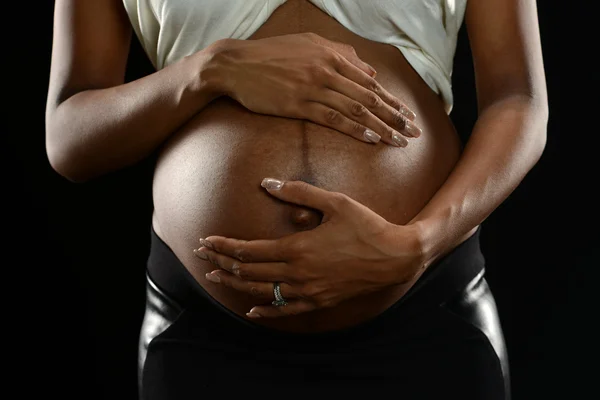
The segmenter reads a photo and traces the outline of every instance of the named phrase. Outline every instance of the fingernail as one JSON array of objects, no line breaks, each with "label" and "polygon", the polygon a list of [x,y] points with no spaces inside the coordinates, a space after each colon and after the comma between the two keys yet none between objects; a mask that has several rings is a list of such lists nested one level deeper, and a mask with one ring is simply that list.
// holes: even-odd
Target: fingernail
[{"label": "fingernail", "polygon": [[416,114],[405,106],[403,105],[401,105],[399,109],[399,112],[404,116],[412,120],[413,120],[416,118]]},{"label": "fingernail", "polygon": [[392,139],[398,146],[402,147],[406,147],[408,143],[408,141],[398,133],[394,133],[393,135],[392,133]]},{"label": "fingernail", "polygon": [[366,129],[364,133],[364,139],[369,141],[373,143],[377,143],[380,141],[381,137],[381,136],[377,134],[373,131],[369,129]]},{"label": "fingernail", "polygon": [[255,312],[249,312],[245,314],[247,315],[245,316],[248,316],[250,318],[260,318],[261,316],[261,315]]},{"label": "fingernail", "polygon": [[210,242],[202,238],[200,238],[199,241],[200,245],[204,247],[206,247],[210,249],[214,249],[213,244]]},{"label": "fingernail", "polygon": [[238,263],[236,261],[232,266],[232,272],[237,275],[239,276],[240,274],[240,267]]},{"label": "fingernail", "polygon": [[374,77],[377,75],[377,72],[374,67],[373,67],[367,63],[364,63],[370,68],[371,72],[371,76]]},{"label": "fingernail", "polygon": [[219,276],[216,275],[211,273],[207,273],[205,276],[207,280],[208,280],[214,283],[220,283],[220,279]]},{"label": "fingernail", "polygon": [[261,181],[261,186],[264,188],[274,190],[280,190],[283,186],[284,182],[273,178],[264,178],[262,182]]},{"label": "fingernail", "polygon": [[410,121],[407,120],[404,129],[404,131],[408,133],[410,136],[415,137],[419,137],[423,131],[415,125],[415,124]]},{"label": "fingernail", "polygon": [[203,252],[199,251],[198,249],[194,249],[193,251],[196,256],[204,260],[208,260],[208,256]]}]

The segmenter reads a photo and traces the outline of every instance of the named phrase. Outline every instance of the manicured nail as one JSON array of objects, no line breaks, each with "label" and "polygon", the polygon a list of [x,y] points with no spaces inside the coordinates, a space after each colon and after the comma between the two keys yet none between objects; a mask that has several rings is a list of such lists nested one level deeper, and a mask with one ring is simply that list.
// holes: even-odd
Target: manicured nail
[{"label": "manicured nail", "polygon": [[210,242],[202,238],[200,238],[199,241],[200,245],[204,247],[206,247],[210,249],[214,249],[213,244]]},{"label": "manicured nail", "polygon": [[380,141],[381,137],[381,136],[377,134],[373,131],[369,129],[366,129],[364,133],[364,139],[369,141],[373,143],[377,143]]},{"label": "manicured nail", "polygon": [[273,178],[264,178],[262,182],[261,181],[261,186],[264,188],[274,190],[279,190],[283,187],[284,183],[284,182],[281,181]]},{"label": "manicured nail", "polygon": [[374,78],[377,74],[377,70],[376,72],[375,68],[370,65],[366,63],[365,63],[370,69],[371,70],[371,74],[370,75]]},{"label": "manicured nail", "polygon": [[410,120],[414,120],[416,118],[416,114],[405,106],[403,105],[402,104],[399,108],[399,112],[404,116],[410,119]]},{"label": "manicured nail", "polygon": [[214,283],[220,283],[220,279],[219,276],[216,275],[211,273],[207,273],[205,276],[207,280],[208,280]]},{"label": "manicured nail", "polygon": [[245,314],[247,315],[245,316],[248,316],[250,318],[260,318],[261,316],[261,315],[255,312],[249,312]]},{"label": "manicured nail", "polygon": [[240,274],[240,267],[238,263],[236,262],[235,261],[231,268],[233,273],[239,276]]},{"label": "manicured nail", "polygon": [[193,251],[196,256],[204,260],[208,260],[208,255],[203,252],[199,251],[198,249],[194,249]]},{"label": "manicured nail", "polygon": [[403,130],[413,137],[418,137],[422,134],[422,130],[416,126],[413,122],[407,120],[405,126]]},{"label": "manicured nail", "polygon": [[408,141],[398,133],[395,133],[392,135],[392,139],[398,146],[402,147],[406,147],[408,143]]}]

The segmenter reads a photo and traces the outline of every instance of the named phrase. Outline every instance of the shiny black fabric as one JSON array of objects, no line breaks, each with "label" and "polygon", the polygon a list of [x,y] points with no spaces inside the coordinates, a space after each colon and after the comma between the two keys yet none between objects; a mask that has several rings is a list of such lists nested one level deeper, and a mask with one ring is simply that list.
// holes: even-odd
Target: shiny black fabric
[{"label": "shiny black fabric", "polygon": [[276,389],[280,397],[316,395],[355,396],[360,393],[371,395],[389,395],[391,390],[402,399],[439,399],[508,400],[510,396],[508,363],[502,331],[493,296],[484,277],[485,261],[479,246],[480,227],[476,234],[429,268],[402,299],[378,316],[357,326],[332,332],[304,334],[288,333],[262,327],[236,315],[217,302],[202,289],[163,241],[152,231],[151,252],[148,261],[147,307],[140,337],[139,379],[141,398],[147,400],[177,400],[202,398],[211,395],[242,395],[271,396],[270,390]]}]

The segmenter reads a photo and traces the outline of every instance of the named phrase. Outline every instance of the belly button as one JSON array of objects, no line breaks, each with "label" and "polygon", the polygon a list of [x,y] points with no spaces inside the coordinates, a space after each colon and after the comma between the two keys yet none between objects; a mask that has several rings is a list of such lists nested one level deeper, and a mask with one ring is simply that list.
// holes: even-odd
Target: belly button
[{"label": "belly button", "polygon": [[302,229],[306,230],[314,228],[320,224],[322,219],[322,213],[315,210],[297,207],[293,207],[290,213],[290,217],[292,224]]}]

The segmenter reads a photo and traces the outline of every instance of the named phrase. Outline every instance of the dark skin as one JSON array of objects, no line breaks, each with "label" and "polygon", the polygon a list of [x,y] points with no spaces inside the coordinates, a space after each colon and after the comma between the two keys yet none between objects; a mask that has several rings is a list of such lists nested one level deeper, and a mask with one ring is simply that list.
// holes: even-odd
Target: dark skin
[{"label": "dark skin", "polygon": [[[199,257],[211,260],[218,268],[206,276],[209,281],[272,300],[272,282],[282,282],[282,295],[290,300],[288,305],[280,307],[264,303],[249,310],[247,315],[252,318],[289,316],[334,306],[345,300],[395,284],[405,284],[415,280],[426,267],[460,243],[506,199],[538,160],[545,145],[548,107],[535,0],[490,0],[468,2],[466,18],[476,77],[479,117],[467,146],[452,173],[428,204],[406,225],[386,223],[376,214],[342,194],[324,191],[301,182],[290,182],[278,190],[268,189],[270,194],[286,201],[316,208],[325,214],[324,223],[312,231],[302,232],[279,239],[246,241],[216,236],[206,237],[209,247],[203,246],[193,252]],[[373,272],[373,259],[381,268]],[[418,244],[418,251],[414,249],[415,237]]]},{"label": "dark skin", "polygon": [[[259,308],[252,310],[263,317],[296,314],[311,310],[330,308],[333,315],[321,314],[325,323],[348,314],[347,310],[335,309],[335,304],[367,292],[413,282],[422,270],[466,238],[514,189],[539,158],[544,147],[547,104],[534,1],[491,1],[469,3],[466,18],[475,64],[480,117],[467,146],[450,175],[425,206],[417,202],[404,204],[397,213],[411,215],[410,221],[395,222],[362,205],[374,189],[365,187],[365,200],[360,202],[339,192],[301,189],[302,193],[314,193],[314,198],[303,200],[288,189],[295,187],[286,183],[279,192],[268,192],[274,196],[289,196],[286,201],[298,204],[344,204],[334,213],[329,209],[315,207],[330,218],[315,229],[275,241],[260,242],[262,254],[253,253],[254,242],[233,242],[212,236],[207,237],[223,258],[202,249],[222,269],[210,275],[222,277],[221,282],[241,293],[234,284],[235,275],[230,274],[236,254],[246,251],[245,270],[252,270],[253,262],[278,262],[306,272],[304,276],[279,276],[280,280],[294,282],[294,291],[282,286],[283,295],[292,299],[298,294],[298,303],[282,308]],[[120,1],[79,2],[57,1],[56,28],[47,114],[47,145],[50,161],[56,170],[71,180],[82,181],[137,162],[161,145],[171,134],[227,88],[222,85],[223,79],[207,80],[200,86],[196,77],[209,63],[216,46],[132,83],[122,84],[131,29]],[[397,60],[395,73],[407,79],[398,81],[381,69],[377,81],[387,80],[387,87],[394,85],[397,96],[404,89],[414,95],[413,104],[422,107],[416,112],[429,126],[429,135],[441,135],[448,128],[435,110],[441,104],[402,60]],[[314,27],[352,42],[370,64],[389,70],[393,64],[385,61],[399,55],[398,50],[354,37],[339,30],[326,31],[322,24]],[[350,261],[334,251],[319,250],[336,248],[332,240],[348,233],[348,221],[363,219],[365,226],[375,227],[367,242],[346,241],[346,254],[356,254]],[[334,289],[334,282],[325,275],[311,283],[307,277],[324,268],[323,263],[333,267],[337,258],[352,266],[353,275],[342,276],[347,283]],[[266,297],[272,285],[269,277],[255,272],[251,282],[264,283],[261,287],[250,285],[247,290],[251,294],[263,291]],[[362,310],[365,317],[372,316],[397,300],[395,293],[374,309]],[[290,20],[280,19],[280,26],[267,26],[276,19],[267,22],[263,30],[284,34]],[[345,48],[346,59],[368,76],[368,70]],[[389,108],[381,108],[375,116],[393,126]],[[353,155],[353,144],[339,142],[340,153]],[[391,145],[391,133],[382,132],[382,142],[375,146]],[[396,105],[396,101],[381,92],[381,104]],[[354,164],[372,156],[373,150],[355,157]],[[181,250],[176,255],[189,267],[192,263]],[[439,187],[436,180],[424,181],[421,186]],[[290,1],[285,5],[303,7],[306,3]],[[246,97],[230,92],[231,97],[243,102]],[[373,274],[373,259],[378,259],[380,268]],[[453,162],[451,154],[444,159],[445,168]],[[203,280],[204,273],[198,280],[203,285],[219,286]],[[204,216],[188,215],[190,219],[201,221]],[[232,297],[232,290],[223,292],[222,298]],[[315,121],[325,121],[321,113],[314,116]],[[231,110],[223,107],[224,115],[231,117]],[[178,246],[176,237],[169,245]],[[361,237],[360,231],[350,237]],[[435,154],[439,162],[443,155]],[[259,178],[254,185],[258,191]]]},{"label": "dark skin", "polygon": [[[70,180],[80,182],[135,163],[155,150],[179,128],[216,98],[227,95],[255,113],[308,120],[370,144],[381,142],[389,145],[405,147],[408,143],[407,138],[420,136],[420,130],[413,122],[415,114],[373,78],[377,72],[358,57],[351,46],[323,38],[311,33],[269,39],[265,42],[252,43],[252,50],[228,40],[217,41],[207,48],[143,78],[124,84],[125,69],[132,29],[121,0],[104,0],[83,3],[73,0],[58,0],[55,4],[55,15],[51,73],[46,113],[46,146],[50,162],[57,171]],[[249,67],[225,72],[221,61],[238,48],[256,65],[287,52],[282,64],[267,72]],[[233,91],[230,82],[238,82]],[[300,88],[290,92],[289,87]]]},{"label": "dark skin", "polygon": [[[97,32],[109,26],[120,5],[107,0],[92,3],[63,0],[57,3],[51,86],[49,91],[47,144],[50,161],[57,171],[73,181],[83,181],[134,162],[156,146],[161,147],[153,182],[154,211],[153,227],[197,281],[218,301],[241,316],[256,303],[256,299],[220,285],[213,285],[203,277],[212,265],[198,260],[189,250],[200,236],[211,234],[243,234],[245,239],[272,237],[294,230],[305,230],[317,226],[320,220],[314,210],[278,205],[254,183],[267,171],[287,171],[286,176],[319,184],[330,189],[345,187],[348,193],[392,221],[406,221],[420,209],[446,176],[458,156],[459,142],[437,96],[412,69],[398,50],[392,46],[371,41],[352,33],[309,2],[293,0],[284,3],[253,35],[251,41],[234,41],[236,48],[259,47],[260,51],[234,52],[235,66],[253,64],[269,70],[269,74],[254,73],[249,85],[235,85],[267,101],[285,94],[290,98],[292,117],[309,110],[302,104],[315,100],[328,88],[329,78],[343,61],[329,50],[337,49],[359,69],[363,69],[363,89],[374,89],[366,98],[364,108],[370,111],[355,115],[356,123],[370,125],[367,119],[376,116],[383,121],[394,103],[384,92],[392,93],[418,114],[419,124],[429,132],[419,138],[404,136],[415,146],[397,147],[390,143],[389,131],[381,131],[382,140],[375,144],[349,138],[336,113],[316,113],[314,120],[325,117],[341,129],[332,130],[300,119],[266,117],[249,111],[227,96],[214,100],[215,93],[224,92],[243,102],[247,97],[219,84],[240,72],[246,75],[249,69],[224,68],[219,49],[228,45],[229,40],[217,42],[207,48],[136,81],[109,87],[94,86],[95,75],[106,61],[95,49],[106,53],[109,45],[99,46]],[[375,293],[371,298],[293,320],[270,322],[290,330],[333,329],[354,324],[377,314],[396,301],[407,288],[399,287],[385,293]],[[215,176],[225,177],[222,184],[197,163],[212,160],[228,160],[228,166]],[[88,87],[57,104],[55,95],[78,83],[86,81]],[[284,39],[294,44],[290,63],[280,55]],[[369,85],[368,69],[361,59],[377,68],[376,80]],[[217,194],[219,207],[206,203],[207,193]],[[342,106],[338,115],[351,115],[357,108]],[[299,90],[290,91],[288,83],[298,86]],[[297,58],[304,52],[311,54],[309,58]],[[270,87],[276,96],[262,92]],[[282,105],[281,100],[262,105]],[[265,147],[269,149],[269,157],[262,156]],[[280,62],[287,62],[285,69],[276,66]],[[101,36],[106,40],[118,40],[110,36]],[[348,88],[358,88],[348,81]]]}]

